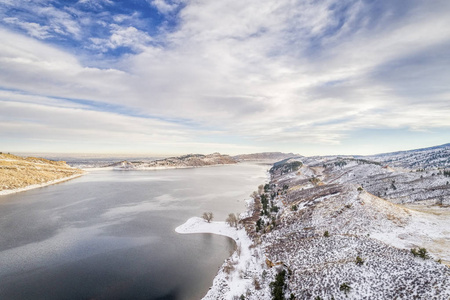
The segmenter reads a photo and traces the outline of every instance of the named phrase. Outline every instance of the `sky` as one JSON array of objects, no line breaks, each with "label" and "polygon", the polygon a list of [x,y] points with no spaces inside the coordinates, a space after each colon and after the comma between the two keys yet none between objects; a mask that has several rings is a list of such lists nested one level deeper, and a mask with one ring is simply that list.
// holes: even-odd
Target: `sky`
[{"label": "sky", "polygon": [[124,0],[0,0],[0,152],[119,153],[164,155],[218,152],[232,154],[272,151],[294,152],[304,155],[349,154],[371,154],[450,143],[450,0],[406,0],[386,1],[364,0]]}]

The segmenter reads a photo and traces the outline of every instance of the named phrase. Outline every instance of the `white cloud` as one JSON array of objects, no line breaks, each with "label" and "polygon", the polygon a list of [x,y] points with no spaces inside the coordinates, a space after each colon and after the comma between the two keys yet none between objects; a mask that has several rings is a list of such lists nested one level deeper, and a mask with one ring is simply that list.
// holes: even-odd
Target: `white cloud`
[{"label": "white cloud", "polygon": [[62,10],[57,9],[52,6],[46,6],[44,7],[40,7],[36,8],[36,13],[37,13],[49,19],[49,25],[54,32],[65,35],[70,35],[77,39],[81,38],[81,28],[77,21],[76,21],[72,15]]},{"label": "white cloud", "polygon": [[82,5],[86,5],[92,7],[98,8],[102,8],[102,7],[104,4],[109,5],[113,5],[114,3],[113,1],[109,0],[79,0],[77,3],[77,4]]},{"label": "white cloud", "polygon": [[9,24],[13,24],[23,29],[31,36],[40,39],[45,39],[51,37],[50,31],[50,27],[45,25],[43,26],[37,23],[29,22],[25,22],[21,21],[17,18],[11,17],[7,18],[4,18],[3,21]]},{"label": "white cloud", "polygon": [[152,6],[156,7],[160,13],[165,14],[167,14],[173,12],[178,6],[178,4],[177,3],[173,3],[171,4],[167,2],[164,0],[153,0],[150,2]]},{"label": "white cloud", "polygon": [[127,47],[137,52],[145,50],[146,45],[148,45],[153,39],[146,33],[135,28],[131,26],[126,27],[115,24],[110,24],[111,31],[111,35],[108,39],[94,38],[90,38],[93,44],[91,47],[98,50],[102,52],[106,52],[111,49],[115,49],[119,47]]},{"label": "white cloud", "polygon": [[[111,35],[108,39],[92,38],[93,47],[103,52],[120,47],[129,47],[139,54],[126,56],[107,69],[85,67],[73,56],[33,40],[0,29],[0,39],[3,43],[0,49],[0,86],[26,91],[31,94],[87,99],[95,102],[123,105],[148,115],[157,116],[187,124],[180,131],[196,128],[195,133],[182,140],[178,133],[167,139],[157,136],[162,141],[194,148],[196,143],[214,145],[215,138],[230,138],[254,147],[291,143],[299,145],[313,141],[322,145],[335,145],[343,142],[353,130],[368,128],[406,128],[412,130],[450,127],[449,90],[445,84],[450,78],[450,60],[431,59],[438,55],[445,59],[445,50],[450,43],[450,29],[449,4],[444,1],[434,3],[412,2],[396,12],[395,4],[381,3],[380,15],[376,15],[364,2],[358,1],[255,1],[188,1],[179,14],[177,27],[156,37],[152,37],[132,26],[110,25]],[[161,13],[171,12],[177,3],[160,1],[152,1]],[[391,72],[392,64],[398,64],[397,68],[407,67],[415,72],[397,73]],[[121,23],[127,17],[116,16],[116,22]],[[379,74],[392,73],[389,80]],[[133,128],[132,121],[121,125]],[[143,137],[129,134],[138,141]],[[153,41],[158,41],[162,46],[154,46]],[[399,86],[408,87],[399,92]],[[439,87],[434,87],[439,78]]]}]

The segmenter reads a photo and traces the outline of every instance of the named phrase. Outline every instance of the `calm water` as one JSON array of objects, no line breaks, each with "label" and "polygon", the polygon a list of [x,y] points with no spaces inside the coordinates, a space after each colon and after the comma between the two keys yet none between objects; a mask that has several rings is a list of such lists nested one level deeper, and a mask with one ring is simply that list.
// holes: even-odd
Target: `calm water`
[{"label": "calm water", "polygon": [[239,164],[229,166],[157,171],[96,171],[75,180],[18,194],[0,197],[0,299],[199,299],[206,293],[220,265],[233,249],[234,243],[228,238],[206,234],[178,235],[173,229],[192,216],[199,216],[205,211],[213,211],[216,220],[224,220],[228,212],[238,212],[244,210],[244,199],[265,180],[267,166],[251,164]]}]

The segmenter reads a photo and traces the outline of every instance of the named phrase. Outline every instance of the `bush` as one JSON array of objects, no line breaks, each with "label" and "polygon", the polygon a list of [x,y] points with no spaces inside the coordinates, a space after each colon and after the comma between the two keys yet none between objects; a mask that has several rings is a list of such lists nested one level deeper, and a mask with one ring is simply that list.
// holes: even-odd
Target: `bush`
[{"label": "bush", "polygon": [[364,264],[364,261],[361,257],[357,256],[356,259],[356,265],[361,266]]},{"label": "bush", "polygon": [[320,181],[320,179],[316,177],[314,177],[308,180],[314,185],[317,185]]},{"label": "bush", "polygon": [[358,193],[359,192],[362,192],[363,190],[363,188],[361,186],[357,188]]},{"label": "bush", "polygon": [[228,274],[229,274],[235,269],[232,262],[228,260],[226,265],[223,268],[225,273]]},{"label": "bush", "polygon": [[292,205],[291,207],[291,211],[297,211],[298,210],[298,206],[296,205]]},{"label": "bush", "polygon": [[263,185],[259,185],[258,188],[258,194],[261,195],[262,195],[264,190],[264,186]]},{"label": "bush", "polygon": [[325,231],[323,236],[325,237],[329,237],[329,232],[327,231]]},{"label": "bush", "polygon": [[274,300],[284,300],[284,294],[285,282],[286,272],[287,271],[283,270],[277,274],[274,281],[270,283],[271,292],[272,298]]},{"label": "bush", "polygon": [[202,216],[203,219],[209,223],[212,221],[213,217],[213,213],[211,212],[204,212]]},{"label": "bush", "polygon": [[255,288],[255,290],[260,290],[261,288],[261,286],[257,278],[255,276],[253,279],[253,284]]},{"label": "bush", "polygon": [[416,258],[417,256],[423,259],[427,259],[430,258],[426,249],[424,248],[419,248],[417,249],[413,248],[412,247],[411,252]]},{"label": "bush", "polygon": [[340,288],[340,291],[344,292],[345,296],[346,295],[350,292],[351,288],[351,286],[347,283],[343,283],[342,285],[341,283],[339,290]]},{"label": "bush", "polygon": [[262,226],[264,226],[263,221],[261,218],[259,218],[256,223],[256,231],[260,232],[259,231],[261,230]]}]

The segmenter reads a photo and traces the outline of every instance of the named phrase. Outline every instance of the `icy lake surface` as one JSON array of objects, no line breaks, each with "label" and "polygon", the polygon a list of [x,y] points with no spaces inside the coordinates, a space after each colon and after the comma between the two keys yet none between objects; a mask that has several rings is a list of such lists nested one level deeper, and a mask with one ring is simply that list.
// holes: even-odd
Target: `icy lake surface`
[{"label": "icy lake surface", "polygon": [[198,299],[205,295],[219,267],[235,246],[229,238],[207,234],[182,235],[175,233],[174,228],[193,216],[199,216],[205,211],[213,211],[216,220],[224,220],[229,212],[240,212],[244,210],[244,201],[257,186],[266,180],[267,165],[247,164],[214,167],[153,171],[114,171],[110,170],[92,171],[86,175],[68,182],[16,194],[0,197],[0,299]]}]

